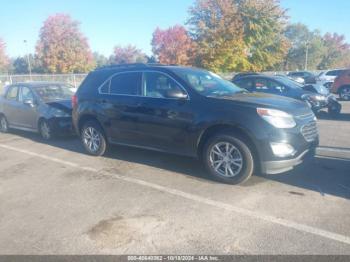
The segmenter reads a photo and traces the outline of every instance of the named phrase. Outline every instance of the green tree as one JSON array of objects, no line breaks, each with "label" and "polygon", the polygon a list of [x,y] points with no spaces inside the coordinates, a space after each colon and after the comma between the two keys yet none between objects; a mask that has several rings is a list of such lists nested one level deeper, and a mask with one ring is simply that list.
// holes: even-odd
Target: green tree
[{"label": "green tree", "polygon": [[237,6],[233,0],[197,0],[194,5],[190,8],[190,17],[187,22],[191,34],[197,45],[197,52],[196,63],[200,66],[217,72],[238,71],[242,71],[249,68],[248,51],[244,42],[244,32],[243,21],[239,13]]},{"label": "green tree", "polygon": [[79,22],[72,19],[69,15],[63,14],[57,14],[47,18],[40,31],[39,39],[36,47],[37,55],[47,72],[52,73],[63,73],[86,72],[90,70],[94,67],[92,54],[87,40],[80,31]]},{"label": "green tree", "polygon": [[98,67],[104,66],[109,64],[109,59],[105,56],[104,55],[97,52],[94,52],[93,55],[94,62],[97,68]]},{"label": "green tree", "polygon": [[319,30],[310,31],[306,25],[300,23],[288,25],[285,31],[285,35],[288,39],[290,41],[291,47],[288,52],[285,62],[285,70],[300,70],[304,69],[305,65],[306,57],[306,51],[308,51],[308,62],[307,69],[317,69],[319,65],[322,60],[325,50],[324,44],[321,36]]},{"label": "green tree", "polygon": [[288,51],[289,45],[288,41],[283,34],[287,20],[285,9],[281,8],[278,0],[235,0],[236,3],[243,21],[244,29],[244,41],[249,51],[249,55],[248,59],[250,63],[250,70],[254,71],[271,70],[283,61]]},{"label": "green tree", "polygon": [[22,57],[18,57],[12,61],[12,70],[14,74],[27,74],[29,73],[28,58],[31,66],[31,69],[32,73],[44,73],[44,69],[43,69],[41,64],[38,58],[32,54],[31,54],[27,57],[28,56]]}]

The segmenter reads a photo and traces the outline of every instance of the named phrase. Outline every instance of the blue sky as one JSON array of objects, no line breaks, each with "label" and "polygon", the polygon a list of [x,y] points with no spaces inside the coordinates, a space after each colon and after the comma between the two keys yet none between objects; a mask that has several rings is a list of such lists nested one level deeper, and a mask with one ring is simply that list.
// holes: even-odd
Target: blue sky
[{"label": "blue sky", "polygon": [[[194,0],[91,0],[30,0],[26,1],[14,0],[9,1],[3,0],[1,4],[0,27],[0,36],[6,42],[8,54],[13,57],[23,55],[28,51],[33,53],[42,22],[51,14],[60,13],[68,13],[75,19],[81,21],[81,30],[87,37],[93,51],[97,51],[105,55],[110,55],[115,45],[119,44],[124,45],[130,43],[150,54],[151,50],[150,44],[152,33],[157,26],[165,28],[178,23],[184,23],[188,16],[188,9]],[[344,34],[350,42],[350,17],[349,13],[350,7],[350,1],[346,0],[281,0],[282,6],[289,9],[288,13],[292,22],[303,22],[312,29],[319,29],[323,33],[329,31]],[[23,42],[24,38],[29,42],[27,48]]]}]

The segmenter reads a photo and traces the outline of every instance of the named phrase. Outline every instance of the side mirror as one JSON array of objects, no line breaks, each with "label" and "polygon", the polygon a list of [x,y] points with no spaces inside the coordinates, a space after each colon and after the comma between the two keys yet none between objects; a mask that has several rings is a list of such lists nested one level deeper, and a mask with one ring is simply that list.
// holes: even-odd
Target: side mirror
[{"label": "side mirror", "polygon": [[35,104],[34,100],[30,99],[25,99],[23,102],[23,104],[28,105],[26,106],[34,107],[35,105]]},{"label": "side mirror", "polygon": [[166,98],[171,98],[184,100],[188,98],[188,96],[183,90],[179,89],[171,89],[166,91]]}]

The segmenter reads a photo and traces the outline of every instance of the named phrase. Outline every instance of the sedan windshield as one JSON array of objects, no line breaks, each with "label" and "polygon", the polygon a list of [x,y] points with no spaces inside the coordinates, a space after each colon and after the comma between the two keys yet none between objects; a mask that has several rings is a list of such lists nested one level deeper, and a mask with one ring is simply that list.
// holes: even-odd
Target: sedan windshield
[{"label": "sedan windshield", "polygon": [[219,76],[211,72],[203,70],[188,69],[180,68],[176,68],[172,70],[176,74],[186,82],[196,91],[200,94],[208,97],[213,96],[230,96],[238,93],[247,92],[247,90],[241,88],[228,81],[223,79]]},{"label": "sedan windshield", "polygon": [[35,87],[35,91],[40,98],[45,102],[59,100],[70,100],[74,94],[71,90],[71,87],[67,85],[52,84],[52,85],[39,86]]}]

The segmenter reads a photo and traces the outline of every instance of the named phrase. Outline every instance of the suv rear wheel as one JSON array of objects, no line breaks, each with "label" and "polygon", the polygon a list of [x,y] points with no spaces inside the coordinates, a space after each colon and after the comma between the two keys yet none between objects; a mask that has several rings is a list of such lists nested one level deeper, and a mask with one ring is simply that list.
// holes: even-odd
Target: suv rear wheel
[{"label": "suv rear wheel", "polygon": [[95,121],[89,121],[84,124],[82,129],[81,132],[81,139],[84,146],[87,152],[91,155],[98,156],[102,156],[106,151],[107,147],[107,143],[103,130],[99,124]]},{"label": "suv rear wheel", "polygon": [[224,183],[235,184],[243,183],[249,179],[253,173],[254,169],[254,160],[252,152],[246,142],[242,138],[233,135],[227,132],[223,133],[220,133],[212,137],[205,145],[203,155],[203,160],[206,167],[210,174],[217,180]]}]

